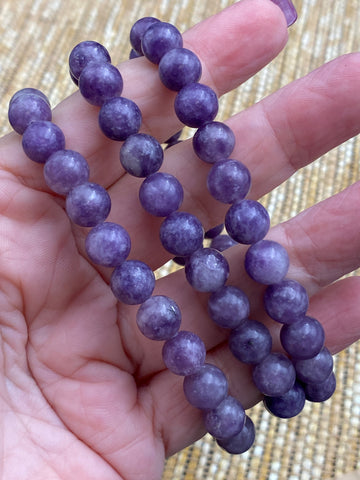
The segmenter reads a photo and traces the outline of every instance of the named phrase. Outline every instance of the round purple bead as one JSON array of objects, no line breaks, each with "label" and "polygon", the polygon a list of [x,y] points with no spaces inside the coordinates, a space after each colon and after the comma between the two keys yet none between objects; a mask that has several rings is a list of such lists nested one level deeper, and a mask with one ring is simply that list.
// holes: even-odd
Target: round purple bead
[{"label": "round purple bead", "polygon": [[69,57],[69,65],[70,75],[75,84],[78,85],[78,81],[84,67],[93,62],[98,63],[111,63],[111,59],[109,53],[105,47],[99,43],[95,41],[83,41],[76,45],[72,50]]},{"label": "round purple bead", "polygon": [[229,275],[229,264],[223,255],[215,249],[209,248],[201,248],[193,253],[186,262],[185,269],[186,278],[195,290],[203,292],[214,292],[224,285]]},{"label": "round purple bead", "polygon": [[30,123],[23,134],[22,141],[22,146],[25,153],[31,160],[40,163],[44,163],[49,159],[50,155],[59,150],[64,149],[65,145],[65,137],[61,129],[53,123],[49,121],[35,121]]},{"label": "round purple bead", "polygon": [[101,107],[99,114],[99,125],[104,134],[110,139],[120,141],[126,140],[131,135],[137,133],[141,126],[142,118],[140,110],[134,102],[124,97],[116,97],[105,101]]},{"label": "round purple bead", "polygon": [[210,247],[222,252],[233,246],[237,244],[238,243],[229,236],[230,235],[224,234],[223,235],[219,235],[212,239],[211,244],[210,242]]},{"label": "round purple bead", "polygon": [[280,353],[271,353],[253,368],[253,379],[256,386],[264,395],[271,396],[279,396],[283,395],[293,387],[296,377],[295,369],[291,361],[284,355]]},{"label": "round purple bead", "polygon": [[327,400],[332,396],[336,389],[336,378],[334,373],[331,373],[329,377],[324,381],[320,383],[314,384],[306,384],[304,387],[306,399],[312,402],[323,402]]},{"label": "round purple bead", "polygon": [[294,386],[287,392],[283,396],[271,397],[266,396],[263,401],[264,405],[269,412],[276,416],[280,418],[291,418],[296,416],[303,410],[305,403],[305,393],[303,387],[297,382],[295,382]]},{"label": "round purple bead", "polygon": [[229,347],[234,356],[243,363],[255,365],[261,362],[270,354],[272,346],[272,337],[267,327],[260,322],[254,320],[246,319],[241,322],[241,324],[232,330],[229,337]]},{"label": "round purple bead", "polygon": [[157,172],[151,175],[150,175],[143,181],[139,191],[139,195],[140,203],[146,211],[155,216],[161,217],[165,217],[178,210],[183,200],[184,193],[182,185],[174,176],[167,173]]},{"label": "round purple bead", "polygon": [[230,438],[222,440],[217,440],[217,444],[227,452],[231,454],[241,454],[245,452],[250,449],[254,442],[255,438],[255,428],[253,423],[249,416],[246,416],[245,423],[243,429],[236,435]]},{"label": "round purple bead", "polygon": [[191,375],[186,376],[184,379],[183,387],[185,395],[190,404],[200,409],[214,409],[224,400],[227,395],[228,389],[228,384],[225,374],[217,367],[210,364],[204,364],[199,371]]},{"label": "round purple bead", "polygon": [[231,204],[244,199],[249,192],[251,181],[250,173],[246,166],[237,160],[227,159],[216,161],[211,169],[207,178],[207,187],[211,195],[218,201]]},{"label": "round purple bead", "polygon": [[21,89],[14,93],[10,100],[9,105],[11,105],[14,100],[23,95],[31,94],[36,95],[42,98],[50,107],[50,103],[47,97],[43,92],[38,89],[29,87]]},{"label": "round purple bead", "polygon": [[270,225],[270,218],[266,209],[258,202],[253,200],[246,199],[235,203],[230,207],[225,216],[225,226],[228,233],[235,241],[244,244],[252,244],[262,239],[268,232]]},{"label": "round purple bead", "polygon": [[181,320],[181,312],[175,301],[166,296],[156,295],[149,298],[139,307],[136,318],[138,327],[144,336],[152,340],[167,340],[175,336],[180,328]]},{"label": "round purple bead", "polygon": [[215,323],[224,328],[236,328],[248,317],[250,310],[250,304],[248,298],[244,292],[235,286],[228,285],[221,287],[211,294],[208,300],[208,311],[211,318]]},{"label": "round purple bead", "polygon": [[233,150],[235,145],[235,136],[232,130],[225,124],[221,122],[216,121],[207,123],[199,128],[196,132],[193,138],[193,148],[198,157],[202,160],[208,163],[214,163],[219,160],[225,159],[229,157]]},{"label": "round purple bead", "polygon": [[51,109],[48,101],[40,95],[36,93],[19,93],[9,104],[8,118],[13,129],[18,133],[23,134],[32,121],[51,121],[52,117]]},{"label": "round purple bead", "polygon": [[66,199],[66,210],[69,217],[75,224],[85,227],[92,227],[104,221],[110,212],[111,206],[110,196],[104,188],[98,184],[87,182],[76,186],[70,191]]},{"label": "round purple bead", "polygon": [[329,377],[332,372],[333,368],[333,358],[331,354],[327,348],[323,347],[321,351],[317,355],[312,358],[307,359],[303,360],[299,359],[295,359],[293,361],[298,379],[304,383],[310,384],[317,383],[322,383]]},{"label": "round purple bead", "polygon": [[186,84],[198,82],[201,76],[202,70],[201,63],[198,57],[191,51],[185,48],[176,48],[167,52],[161,59],[159,65],[159,75],[162,82],[166,87],[172,90],[177,91],[181,90]]},{"label": "round purple bead", "polygon": [[206,354],[206,348],[199,336],[191,332],[185,331],[180,331],[176,336],[166,341],[164,344],[162,352],[163,361],[168,369],[175,374],[185,376],[195,374],[204,365]]},{"label": "round purple bead", "polygon": [[85,158],[78,152],[71,150],[58,150],[49,157],[44,166],[44,177],[47,184],[54,192],[63,195],[67,195],[72,188],[83,183],[88,183],[90,171],[89,166]]},{"label": "round purple bead", "polygon": [[105,222],[97,225],[90,230],[86,238],[85,245],[86,251],[91,261],[97,264],[108,267],[115,267],[122,264],[128,256],[131,248],[131,242],[130,237],[126,230],[121,225],[110,222]]},{"label": "round purple bead", "polygon": [[204,412],[204,421],[206,430],[217,439],[225,439],[233,437],[238,434],[243,429],[245,422],[245,411],[241,404],[233,397],[229,395],[215,408]]},{"label": "round purple bead", "polygon": [[190,127],[198,128],[205,123],[213,120],[218,112],[218,100],[214,90],[204,84],[196,83],[191,83],[182,88],[178,93],[175,99],[174,106],[176,114],[182,123]]},{"label": "round purple bead", "polygon": [[127,172],[136,177],[146,177],[156,172],[161,166],[163,162],[163,149],[157,140],[150,135],[142,133],[138,133],[128,137],[123,144],[120,150],[120,161],[123,167]]},{"label": "round purple bead", "polygon": [[160,240],[165,249],[176,256],[186,256],[190,255],[197,250],[202,247],[204,235],[204,231],[201,223],[196,216],[186,212],[175,211],[164,219],[160,227]]},{"label": "round purple bead", "polygon": [[314,357],[320,352],[324,345],[325,333],[323,328],[319,321],[314,318],[306,316],[294,323],[282,326],[280,333],[280,338],[282,345],[287,353],[292,357],[298,359],[308,359]]},{"label": "round purple bead", "polygon": [[113,272],[110,281],[110,286],[112,291],[117,299],[126,304],[135,305],[143,303],[151,296],[155,286],[155,275],[148,265],[138,260],[127,260],[120,265],[116,267]]},{"label": "round purple bead", "polygon": [[147,28],[142,38],[141,45],[141,49],[146,58],[153,63],[158,64],[163,56],[169,51],[175,48],[181,48],[183,45],[183,40],[181,34],[176,27],[166,22],[156,22]]},{"label": "round purple bead", "polygon": [[260,241],[250,246],[245,255],[245,268],[249,276],[256,281],[263,284],[268,285],[281,282],[287,274],[289,266],[289,259],[288,254],[285,248],[277,242],[269,240],[260,240]]},{"label": "round purple bead", "polygon": [[264,302],[265,310],[271,318],[281,323],[290,324],[304,317],[305,314],[309,305],[309,299],[306,290],[301,284],[294,280],[284,279],[279,283],[271,285],[266,289],[264,296]]},{"label": "round purple bead", "polygon": [[82,95],[90,104],[100,106],[107,100],[121,95],[123,87],[123,82],[122,77],[118,69],[110,63],[90,63],[83,69],[79,79],[79,89]]},{"label": "round purple bead", "polygon": [[142,39],[144,34],[149,27],[155,23],[157,23],[160,21],[154,17],[143,17],[136,21],[132,27],[130,31],[130,42],[133,49],[138,55],[143,56],[143,52],[141,46]]}]

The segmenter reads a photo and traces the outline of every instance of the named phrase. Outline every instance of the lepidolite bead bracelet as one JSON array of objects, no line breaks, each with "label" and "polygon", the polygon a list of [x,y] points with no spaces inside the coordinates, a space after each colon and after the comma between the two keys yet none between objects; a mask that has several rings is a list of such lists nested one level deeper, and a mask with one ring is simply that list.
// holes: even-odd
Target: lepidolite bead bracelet
[{"label": "lepidolite bead bracelet", "polygon": [[[139,190],[140,201],[145,210],[153,215],[164,218],[159,234],[164,248],[184,262],[186,279],[197,290],[210,293],[208,304],[209,315],[216,324],[229,330],[229,346],[235,358],[253,366],[253,381],[265,396],[264,403],[268,410],[279,417],[288,418],[300,412],[306,399],[323,402],[335,389],[335,378],[332,372],[332,356],[324,346],[324,332],[319,322],[306,316],[309,301],[305,289],[297,282],[286,278],[289,262],[286,251],[280,244],[264,239],[270,225],[269,215],[261,203],[246,199],[251,185],[250,172],[243,163],[230,158],[235,145],[235,135],[227,125],[214,119],[219,108],[215,92],[209,87],[200,83],[201,63],[194,53],[182,47],[182,36],[175,27],[150,17],[138,21],[131,30],[132,57],[144,55],[152,62],[158,64],[160,79],[170,89],[176,91],[175,112],[185,125],[197,128],[193,141],[194,150],[198,157],[209,164],[208,191],[219,201],[230,205],[224,221],[228,235],[222,235],[223,224],[208,231],[206,236],[216,248],[203,247],[204,231],[200,221],[192,214],[180,211],[184,193],[181,184],[173,175],[158,171],[163,163],[163,149],[153,137],[139,132],[141,125],[141,112],[134,102],[121,96],[123,83],[120,73],[111,64],[110,56],[105,48],[96,42],[83,42],[75,47],[69,57],[70,76],[88,102],[99,106],[99,125],[105,136],[123,142],[120,151],[120,162],[128,173],[144,179]],[[127,260],[131,245],[130,237],[122,226],[106,221],[111,205],[110,197],[104,188],[89,181],[89,166],[80,153],[66,150],[62,133],[51,121],[51,109],[45,96],[35,89],[25,89],[13,95],[9,107],[9,120],[15,130],[23,136],[24,152],[33,160],[44,164],[45,181],[54,192],[66,196],[66,210],[71,220],[81,226],[90,227],[86,240],[86,250],[91,262],[114,268],[110,284],[115,296],[124,303],[139,305],[136,322],[141,332],[151,340],[164,341],[163,358],[166,366],[175,374],[184,376],[184,394],[190,403],[203,411],[205,427],[216,439],[219,445],[230,453],[242,453],[253,444],[255,432],[254,426],[241,405],[229,392],[228,380],[220,369],[207,363],[205,345],[195,333],[180,330],[182,313],[175,301],[162,295],[152,296],[155,283],[154,274],[146,264],[137,260]],[[234,285],[226,285],[230,266],[221,251],[236,243],[250,244],[245,259],[246,270],[253,279],[268,286],[264,298],[264,307],[269,316],[283,324],[279,338],[286,353],[272,352],[272,340],[269,330],[261,323],[251,319],[251,307],[245,293]],[[44,128],[51,132],[52,141],[44,142]],[[177,134],[167,145],[178,142]]]}]

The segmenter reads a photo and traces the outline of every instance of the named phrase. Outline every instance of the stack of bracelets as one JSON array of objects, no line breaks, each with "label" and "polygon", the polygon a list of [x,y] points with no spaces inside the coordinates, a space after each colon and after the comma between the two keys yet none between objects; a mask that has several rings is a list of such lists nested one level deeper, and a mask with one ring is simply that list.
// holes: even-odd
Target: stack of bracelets
[{"label": "stack of bracelets", "polygon": [[[286,278],[290,261],[285,248],[278,243],[264,238],[270,227],[269,213],[259,202],[246,198],[251,182],[249,170],[241,162],[229,158],[235,146],[235,135],[227,125],[214,120],[218,110],[218,98],[211,88],[199,82],[202,64],[194,53],[183,47],[182,35],[175,27],[152,17],[145,17],[135,23],[130,32],[131,49],[130,58],[144,56],[151,62],[158,65],[160,79],[167,88],[177,92],[174,106],[177,117],[185,125],[197,129],[193,139],[193,149],[198,157],[211,165],[207,181],[208,190],[216,200],[230,205],[223,223],[205,233],[201,221],[192,214],[179,210],[183,199],[183,185],[172,175],[158,171],[163,163],[164,151],[162,145],[152,136],[139,132],[142,122],[141,111],[132,100],[122,97],[123,80],[119,70],[111,64],[110,55],[101,44],[91,41],[82,42],[73,49],[69,58],[70,75],[85,99],[93,105],[99,106],[99,127],[109,139],[123,142],[120,151],[120,161],[125,171],[134,176],[144,178],[139,191],[140,204],[148,213],[163,219],[160,229],[161,244],[184,268],[186,279],[196,291],[210,293],[208,304],[209,317],[219,326],[229,330],[229,347],[236,359],[252,366],[253,382],[263,395],[265,407],[273,414],[282,418],[294,417],[303,409],[306,399],[313,402],[326,401],[336,389],[332,355],[324,345],[324,329],[317,320],[306,315],[309,299],[305,288],[296,281]],[[200,337],[190,331],[180,330],[181,312],[174,300],[164,295],[152,295],[155,285],[155,276],[151,268],[142,261],[127,259],[131,246],[129,234],[120,224],[105,221],[111,209],[110,195],[101,185],[89,182],[89,165],[80,153],[65,149],[64,133],[52,121],[51,109],[46,96],[37,89],[25,88],[11,98],[9,106],[9,120],[15,131],[22,135],[23,150],[31,160],[44,164],[44,179],[51,190],[66,197],[66,211],[72,222],[83,227],[91,227],[87,234],[85,245],[88,258],[96,264],[113,268],[110,286],[116,298],[127,305],[139,305],[136,318],[138,327],[147,338],[164,342],[162,353],[164,364],[172,373],[184,377],[183,390],[189,403],[202,411],[206,429],[227,452],[237,454],[248,450],[254,442],[255,432],[253,423],[238,400],[228,393],[228,382],[223,372],[216,366],[205,362],[206,348]],[[245,258],[245,270],[250,277],[266,287],[263,300],[266,313],[274,320],[281,323],[280,340],[285,353],[272,351],[272,338],[268,329],[263,323],[250,319],[250,304],[245,292],[233,285],[226,285],[229,274],[229,264],[221,252],[229,246],[237,243],[249,245]],[[174,135],[167,143],[167,148],[177,142],[180,135]],[[204,237],[211,239],[210,247],[204,246]],[[227,233],[222,235],[224,225]]]}]

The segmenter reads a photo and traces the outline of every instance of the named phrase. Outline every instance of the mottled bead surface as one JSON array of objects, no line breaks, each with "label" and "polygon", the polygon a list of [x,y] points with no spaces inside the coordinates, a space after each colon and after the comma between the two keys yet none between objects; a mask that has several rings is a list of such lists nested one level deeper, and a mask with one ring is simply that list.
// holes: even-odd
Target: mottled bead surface
[{"label": "mottled bead surface", "polygon": [[295,359],[293,361],[298,379],[303,382],[309,384],[318,383],[322,383],[329,377],[332,372],[333,368],[333,358],[329,350],[324,346],[321,351],[317,355],[312,358],[306,359],[305,360]]},{"label": "mottled bead surface", "polygon": [[114,269],[110,281],[110,286],[112,291],[117,299],[126,304],[135,305],[143,303],[151,296],[155,286],[155,275],[148,265],[141,261],[137,260],[127,260]]},{"label": "mottled bead surface", "polygon": [[241,324],[248,316],[250,312],[250,304],[248,298],[244,292],[235,286],[229,285],[224,285],[211,294],[208,300],[208,311],[211,318],[215,323],[224,328],[235,328]]},{"label": "mottled bead surface", "polygon": [[106,190],[100,185],[95,183],[87,182],[74,187],[69,193],[66,199],[66,210],[69,217],[75,224],[85,227],[92,227],[104,221],[107,217],[111,208],[111,202],[110,197]]},{"label": "mottled bead surface", "polygon": [[294,417],[300,413],[303,409],[305,404],[305,393],[303,387],[297,382],[295,382],[294,386],[287,392],[284,395],[276,397],[270,397],[266,396],[263,401],[264,405],[269,412],[276,416],[280,418],[290,418]]},{"label": "mottled bead surface", "polygon": [[233,246],[237,244],[237,242],[230,237],[230,236],[226,234],[221,234],[223,235],[219,235],[212,239],[211,244],[210,242],[210,247],[222,252]]},{"label": "mottled bead surface", "polygon": [[142,334],[148,338],[155,341],[167,340],[175,336],[180,328],[181,320],[181,312],[178,306],[174,300],[166,296],[160,295],[155,295],[147,299],[139,308],[137,312],[136,319],[138,327]]},{"label": "mottled bead surface", "polygon": [[285,248],[277,242],[270,240],[261,240],[250,246],[246,253],[244,265],[249,276],[256,281],[263,284],[268,285],[281,282],[287,274],[289,266],[289,257]]},{"label": "mottled bead surface", "polygon": [[9,105],[8,116],[9,121],[13,129],[19,134],[23,134],[32,121],[51,121],[52,117],[51,109],[48,101],[38,94],[36,93],[30,93],[24,94],[24,93],[16,96],[16,98],[11,101]]},{"label": "mottled bead surface", "polygon": [[248,193],[251,185],[251,180],[250,173],[246,166],[237,160],[227,159],[219,160],[212,166],[207,178],[207,187],[211,195],[217,200],[223,203],[227,203],[231,204],[244,199]]},{"label": "mottled bead surface", "polygon": [[166,22],[155,22],[147,29],[143,35],[141,45],[141,49],[146,58],[153,63],[158,64],[165,53],[175,48],[181,48],[183,44],[182,36],[176,27]]},{"label": "mottled bead surface", "polygon": [[252,421],[249,416],[246,416],[244,427],[242,429],[238,434],[230,438],[222,440],[217,440],[217,444],[223,449],[230,454],[241,454],[245,452],[250,449],[254,442],[255,438],[255,427]]},{"label": "mottled bead surface", "polygon": [[62,195],[66,195],[75,186],[88,182],[90,173],[89,165],[84,157],[76,151],[62,149],[64,150],[59,150],[52,154],[45,163],[43,172],[45,180],[48,186],[55,192]]},{"label": "mottled bead surface", "polygon": [[151,175],[150,175],[143,181],[139,190],[139,197],[141,205],[146,211],[155,216],[164,217],[169,215],[179,209],[182,203],[184,194],[182,185],[173,175],[162,172],[157,172]]},{"label": "mottled bead surface", "polygon": [[225,439],[230,438],[238,434],[243,429],[245,422],[245,412],[240,402],[233,397],[229,395],[214,409],[205,411],[203,416],[206,430],[217,439]]},{"label": "mottled bead surface", "polygon": [[47,97],[43,92],[38,89],[30,87],[26,87],[26,88],[21,89],[14,93],[9,102],[10,106],[14,100],[23,95],[32,94],[40,96],[50,106],[50,103]]},{"label": "mottled bead surface", "polygon": [[131,135],[137,133],[141,126],[142,118],[140,110],[134,102],[124,97],[115,97],[106,101],[105,101],[101,107],[99,114],[99,126],[105,135],[112,140],[123,141]]},{"label": "mottled bead surface", "polygon": [[291,324],[283,325],[280,332],[280,338],[282,345],[287,353],[292,357],[298,359],[308,359],[314,357],[320,352],[324,345],[325,337],[325,333],[323,328],[319,321],[311,317],[305,316],[305,317]]},{"label": "mottled bead surface", "polygon": [[205,123],[213,120],[218,112],[218,100],[214,91],[208,86],[198,83],[192,83],[182,88],[178,93],[175,99],[174,106],[176,114],[181,122],[190,127],[197,128]]},{"label": "mottled bead surface", "polygon": [[215,163],[216,161],[228,158],[231,154],[235,145],[235,136],[233,132],[226,124],[216,121],[209,122],[202,126],[196,131],[192,141],[194,151],[200,159],[208,163]]},{"label": "mottled bead surface", "polygon": [[244,363],[254,365],[258,364],[266,358],[270,354],[272,346],[272,337],[267,327],[263,323],[249,319],[244,319],[241,324],[232,330],[229,337],[229,347],[232,353],[236,358]]},{"label": "mottled bead surface", "polygon": [[253,379],[255,384],[262,394],[269,396],[282,396],[294,386],[296,376],[295,369],[291,361],[284,355],[280,353],[271,353],[253,368]]},{"label": "mottled bead surface", "polygon": [[159,65],[159,75],[162,82],[166,87],[177,92],[186,85],[192,83],[198,82],[201,76],[202,70],[201,63],[198,57],[191,51],[185,48],[176,48],[167,52],[161,59]]},{"label": "mottled bead surface", "polygon": [[199,371],[184,378],[183,387],[185,395],[190,404],[200,409],[214,409],[224,400],[227,395],[228,389],[228,384],[225,374],[217,367],[210,364],[204,364]]},{"label": "mottled bead surface", "polygon": [[163,149],[157,140],[150,135],[142,133],[138,133],[128,137],[123,144],[120,150],[120,161],[124,169],[130,174],[137,177],[146,177],[156,172],[161,166],[163,162]]},{"label": "mottled bead surface", "polygon": [[204,344],[200,337],[191,332],[185,331],[180,331],[176,336],[170,339],[165,342],[162,351],[163,360],[167,368],[176,375],[184,376],[193,374],[200,370],[205,361],[206,353],[206,349]]},{"label": "mottled bead surface", "polygon": [[85,243],[85,249],[91,261],[97,264],[108,267],[115,267],[122,264],[125,261],[129,254],[131,246],[131,242],[130,237],[126,230],[120,225],[112,222],[105,222],[97,225],[88,232]]},{"label": "mottled bead surface", "polygon": [[331,373],[329,377],[324,381],[320,383],[306,384],[304,388],[306,397],[306,399],[312,402],[323,402],[327,400],[332,396],[336,389],[336,378],[334,373]]},{"label": "mottled bead surface", "polygon": [[83,41],[76,45],[72,50],[69,56],[69,65],[70,75],[75,84],[78,85],[78,81],[84,67],[93,62],[96,63],[111,63],[111,59],[109,53],[105,47],[99,43],[95,41]]},{"label": "mottled bead surface", "polygon": [[215,249],[209,248],[201,248],[192,254],[188,259],[185,266],[185,272],[187,280],[195,290],[203,292],[214,292],[224,285],[229,275],[229,264],[223,255]]},{"label": "mottled bead surface", "polygon": [[138,55],[142,56],[143,52],[141,46],[142,39],[144,34],[149,27],[155,23],[160,22],[157,18],[149,16],[138,19],[133,25],[130,31],[130,42],[133,49]]},{"label": "mottled bead surface", "polygon": [[123,82],[122,77],[118,69],[110,63],[90,63],[83,69],[79,79],[79,89],[84,99],[88,101],[90,104],[100,106],[107,100],[121,95],[123,87]]},{"label": "mottled bead surface", "polygon": [[189,213],[176,211],[165,218],[160,227],[160,240],[165,249],[176,256],[186,256],[190,255],[197,250],[202,247],[204,232],[201,222],[197,217]]},{"label": "mottled bead surface", "polygon": [[65,137],[61,129],[53,123],[49,121],[34,121],[28,126],[23,134],[22,141],[22,146],[26,155],[32,160],[39,163],[45,163],[52,154],[57,151],[65,148]]},{"label": "mottled bead surface", "polygon": [[304,316],[309,305],[309,297],[304,287],[298,281],[287,279],[285,279],[279,283],[271,285],[266,289],[264,296],[264,304],[266,311],[270,317],[279,322],[289,324],[295,322]]},{"label": "mottled bead surface", "polygon": [[225,226],[228,233],[235,241],[244,244],[252,244],[262,239],[268,232],[270,225],[270,218],[267,210],[258,202],[253,200],[245,199],[244,200],[234,203],[227,212],[225,218]]}]

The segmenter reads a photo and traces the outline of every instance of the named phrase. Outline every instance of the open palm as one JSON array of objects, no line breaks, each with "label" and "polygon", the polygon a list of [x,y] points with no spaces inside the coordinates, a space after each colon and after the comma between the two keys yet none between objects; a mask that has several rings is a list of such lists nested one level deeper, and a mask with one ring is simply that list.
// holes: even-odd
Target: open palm
[{"label": "open palm", "polygon": [[[143,338],[137,329],[135,321],[136,307],[118,304],[108,285],[111,271],[91,265],[84,252],[85,229],[72,225],[64,210],[64,200],[50,192],[43,179],[41,166],[28,160],[22,152],[20,136],[12,133],[2,139],[0,145],[0,324],[1,414],[3,435],[1,473],[5,479],[160,479],[165,458],[204,434],[200,412],[188,405],[182,392],[182,379],[165,370],[161,357],[161,344]],[[360,131],[360,114],[354,102],[360,70],[360,57],[355,54],[340,58],[292,84],[229,120],[238,140],[232,157],[240,159],[249,167],[253,177],[252,198],[257,198],[271,190],[298,169]],[[355,185],[270,231],[269,236],[287,247],[292,263],[288,276],[301,282],[312,296],[310,312],[323,323],[327,336],[327,346],[335,353],[358,339],[359,282],[355,276],[332,283],[359,266],[360,248],[356,203],[360,186]],[[270,61],[286,43],[287,31],[281,11],[268,0],[244,0],[195,27],[184,35],[185,44],[198,54],[203,64],[203,82],[213,87],[220,95],[238,86]],[[137,197],[140,180],[123,173],[118,158],[119,144],[106,140],[97,127],[97,111],[76,94],[63,102],[54,110],[54,120],[63,130],[67,140],[66,147],[79,151],[88,159],[91,169],[91,179],[106,187],[112,197],[112,209],[109,219],[125,226],[132,238],[131,258],[143,260],[155,270],[169,259],[158,238],[159,221],[142,210]],[[199,333],[207,347],[209,360],[224,369],[229,378],[231,392],[248,408],[261,398],[250,380],[249,370],[233,360],[226,346],[226,333],[211,323],[206,316],[206,296],[195,293],[186,282],[181,271],[158,281],[155,292],[172,296],[182,309],[182,328]],[[155,67],[143,58],[119,65],[125,84],[123,95],[133,99],[143,111],[143,129],[162,141],[181,128],[173,112],[173,95],[161,85]],[[177,176],[184,186],[185,194],[183,209],[196,214],[207,229],[223,221],[224,207],[211,199],[205,188],[208,167],[194,156],[190,142],[183,142],[168,150],[162,169]],[[226,254],[233,266],[230,281],[244,289],[252,300],[260,294],[258,285],[246,279],[242,268],[244,249],[236,245]],[[252,305],[252,316],[268,322],[255,300]],[[272,325],[275,340],[277,327]]]}]

